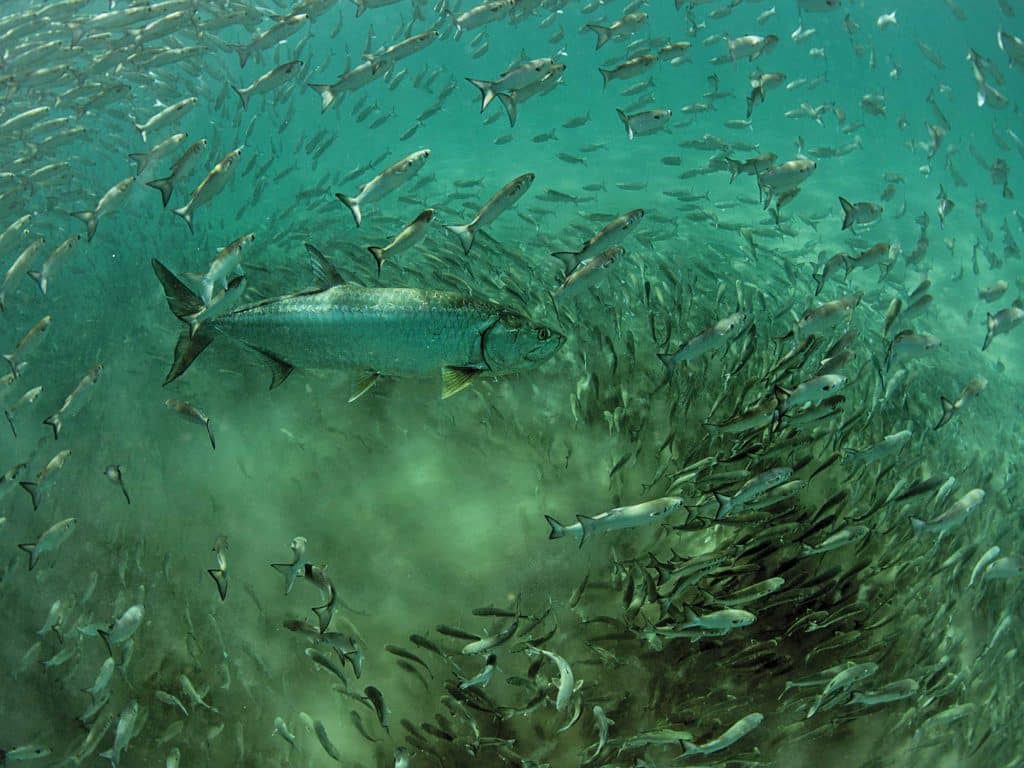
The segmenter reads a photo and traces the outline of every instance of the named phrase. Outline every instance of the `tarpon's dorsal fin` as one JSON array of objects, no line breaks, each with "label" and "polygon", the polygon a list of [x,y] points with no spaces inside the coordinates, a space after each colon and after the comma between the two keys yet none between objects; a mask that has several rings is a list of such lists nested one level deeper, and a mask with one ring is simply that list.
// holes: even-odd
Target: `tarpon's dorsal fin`
[{"label": "tarpon's dorsal fin", "polygon": [[312,244],[308,242],[304,244],[310,256],[310,263],[318,283],[321,287],[328,288],[339,285],[343,285],[345,281],[337,269],[327,258],[324,254]]},{"label": "tarpon's dorsal fin", "polygon": [[444,366],[442,369],[442,375],[443,385],[441,399],[446,399],[469,387],[473,382],[483,371],[482,369],[466,367]]},{"label": "tarpon's dorsal fin", "polygon": [[370,371],[365,373],[357,380],[355,390],[348,400],[351,403],[358,399],[372,388],[376,384],[380,377],[380,372],[376,371]]},{"label": "tarpon's dorsal fin", "polygon": [[271,390],[275,389],[283,383],[294,370],[294,366],[278,357],[264,350],[258,350],[271,367],[272,375]]}]

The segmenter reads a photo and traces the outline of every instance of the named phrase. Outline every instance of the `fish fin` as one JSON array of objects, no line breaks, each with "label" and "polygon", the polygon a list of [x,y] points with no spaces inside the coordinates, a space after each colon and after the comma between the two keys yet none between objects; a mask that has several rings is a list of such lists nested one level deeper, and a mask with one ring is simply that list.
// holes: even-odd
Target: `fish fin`
[{"label": "fish fin", "polygon": [[683,740],[681,744],[685,750],[684,755],[691,755],[700,753],[700,748],[694,743],[689,741]]},{"label": "fish fin", "polygon": [[580,252],[568,251],[560,251],[558,252],[552,252],[550,255],[555,258],[559,259],[565,267],[566,273],[571,273],[579,261]]},{"label": "fish fin", "polygon": [[226,600],[227,588],[227,576],[224,570],[220,569],[208,569],[207,571],[214,580],[217,586],[221,601]]},{"label": "fish fin", "polygon": [[167,385],[183,374],[194,361],[213,341],[213,335],[201,325],[196,326],[194,332],[192,326],[183,330],[180,335],[175,347],[172,365],[165,378],[163,385]]},{"label": "fish fin", "polygon": [[557,539],[566,536],[566,528],[559,521],[548,515],[544,516],[550,527],[549,540]]},{"label": "fish fin", "polygon": [[658,353],[657,355],[660,361],[664,364],[667,373],[670,378],[673,374],[675,365],[673,361],[674,354],[670,353]]},{"label": "fish fin", "polygon": [[986,321],[987,333],[981,349],[982,351],[986,351],[990,345],[994,337],[997,324],[995,317],[991,313],[987,313]]},{"label": "fish fin", "polygon": [[272,373],[272,381],[270,387],[271,391],[281,385],[290,375],[294,371],[294,366],[274,355],[264,350],[256,350],[260,352],[271,367]]},{"label": "fish fin", "polygon": [[249,58],[251,52],[248,45],[232,44],[228,44],[228,47],[234,50],[238,54],[240,68],[244,68]]},{"label": "fish fin", "polygon": [[43,420],[43,424],[51,427],[53,431],[55,440],[59,439],[59,434],[62,428],[62,420],[59,413],[55,413]]},{"label": "fish fin", "polygon": [[608,27],[595,24],[587,24],[584,28],[593,31],[596,35],[596,45],[595,50],[597,50],[604,46],[611,38],[611,32]]},{"label": "fish fin", "polygon": [[684,605],[684,618],[686,623],[695,627],[699,627],[700,623],[700,618],[689,605]]},{"label": "fish fin", "polygon": [[979,108],[984,106],[986,101],[986,94],[984,88],[979,88],[977,91],[977,105]]},{"label": "fish fin", "polygon": [[363,375],[357,380],[355,390],[348,400],[351,403],[358,399],[371,389],[377,382],[380,377],[380,372],[376,371],[370,371]]},{"label": "fish fin", "polygon": [[377,265],[378,277],[381,274],[382,266],[386,259],[384,253],[385,249],[378,246],[369,246],[368,250],[374,259]]},{"label": "fish fin", "polygon": [[596,535],[596,521],[591,517],[584,515],[577,515],[576,518],[581,526],[581,533],[579,545],[581,549],[589,534],[591,536]]},{"label": "fish fin", "polygon": [[113,648],[109,640],[109,632],[106,630],[97,630],[97,633],[104,642],[107,648],[109,657],[113,659]]},{"label": "fish fin", "polygon": [[292,570],[294,564],[288,563],[272,563],[269,565],[284,576],[285,580],[285,594],[288,595],[293,587],[295,578],[298,574],[293,575]]},{"label": "fish fin", "polygon": [[41,271],[32,270],[28,272],[29,277],[35,281],[41,293],[45,296],[47,292],[47,284],[48,282]]},{"label": "fish fin", "polygon": [[466,367],[450,366],[442,366],[442,377],[443,385],[441,398],[446,399],[469,387],[472,384],[476,377],[483,373],[482,369]]},{"label": "fish fin", "polygon": [[308,86],[321,96],[321,113],[324,113],[331,105],[336,98],[332,84],[311,84]]},{"label": "fish fin", "polygon": [[943,413],[938,423],[935,425],[934,430],[937,430],[943,426],[951,420],[956,411],[955,404],[943,396],[940,396],[940,401]]},{"label": "fish fin", "polygon": [[173,177],[164,177],[166,178],[156,179],[146,182],[146,186],[156,189],[161,193],[163,207],[166,208],[173,191]]},{"label": "fish fin", "polygon": [[616,112],[626,131],[628,139],[631,140],[635,137],[627,114],[622,109],[616,109]]},{"label": "fish fin", "polygon": [[205,306],[200,297],[187,286],[162,263],[155,258],[151,262],[155,273],[163,288],[169,307],[176,317],[184,322],[186,317],[193,315],[203,310]]},{"label": "fish fin", "polygon": [[480,112],[482,113],[495,97],[497,95],[493,89],[494,82],[490,81],[470,78],[465,79],[481,91],[481,107]]},{"label": "fish fin", "polygon": [[445,229],[453,233],[459,240],[465,255],[469,254],[475,239],[475,233],[470,224],[464,225],[444,225]]},{"label": "fish fin", "polygon": [[852,227],[853,225],[854,214],[855,208],[851,202],[839,195],[839,201],[843,211],[844,217],[842,225],[842,231]]},{"label": "fish fin", "polygon": [[[36,545],[35,543],[24,543],[18,545],[18,548],[26,552],[29,556],[29,570],[33,570],[37,561],[37,557],[35,553]],[[26,483],[22,483],[23,488]]]},{"label": "fish fin", "polygon": [[915,517],[911,517],[910,520],[913,532],[916,535],[923,533],[926,525],[925,521]]},{"label": "fish fin", "polygon": [[207,419],[205,424],[211,444],[213,450],[215,450],[216,446],[214,434],[212,428],[212,421],[209,419]]},{"label": "fish fin", "polygon": [[350,197],[341,193],[336,193],[336,198],[347,207],[348,207],[355,221],[357,227],[361,227],[362,214],[359,203],[357,198]]},{"label": "fish fin", "polygon": [[194,234],[193,222],[192,218],[193,214],[190,207],[190,203],[177,209],[173,209],[173,212],[177,215],[183,218],[188,225],[191,233]]},{"label": "fish fin", "polygon": [[334,265],[318,248],[307,242],[303,244],[310,256],[310,264],[318,282],[326,288],[344,284],[345,281]]},{"label": "fish fin", "polygon": [[603,80],[602,91],[606,90],[607,86],[610,81],[610,74],[611,70],[599,67],[598,68]]},{"label": "fish fin", "polygon": [[499,93],[498,97],[505,110],[509,120],[510,127],[514,127],[517,119],[517,100],[514,92],[509,93]]},{"label": "fish fin", "polygon": [[236,86],[233,85],[231,86],[234,91],[239,97],[242,103],[243,111],[246,111],[249,99],[249,94],[244,92]]},{"label": "fish fin", "polygon": [[716,518],[722,514],[722,510],[727,507],[732,500],[731,498],[718,492],[714,492],[713,494],[718,506],[716,513]]},{"label": "fish fin", "polygon": [[83,211],[73,212],[72,215],[80,220],[86,225],[87,231],[87,242],[91,241],[95,235],[98,224],[98,219],[94,211]]},{"label": "fish fin", "polygon": [[[329,603],[322,606],[316,607],[312,609],[318,619],[319,628],[321,634],[325,633],[329,628],[333,615],[333,608]],[[357,673],[357,679],[359,676]],[[347,659],[347,654],[345,656]]]},{"label": "fish fin", "polygon": [[4,413],[7,420],[12,430],[13,435],[16,439],[17,434],[13,416],[10,411],[5,409]]},{"label": "fish fin", "polygon": [[822,290],[825,284],[826,280],[826,275],[823,270],[821,273],[812,273],[812,277],[816,284],[815,296],[818,296]]},{"label": "fish fin", "polygon": [[139,153],[129,153],[128,155],[129,159],[137,164],[137,173],[141,175],[147,164],[148,152],[141,152]]}]

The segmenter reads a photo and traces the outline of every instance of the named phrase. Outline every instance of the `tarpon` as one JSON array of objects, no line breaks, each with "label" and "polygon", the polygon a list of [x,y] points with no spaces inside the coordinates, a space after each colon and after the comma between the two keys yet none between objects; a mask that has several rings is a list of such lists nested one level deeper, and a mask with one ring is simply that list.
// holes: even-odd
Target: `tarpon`
[{"label": "tarpon", "polygon": [[[201,325],[191,336],[188,328],[180,336],[165,384],[179,377],[219,333],[261,354],[273,369],[272,389],[282,383],[295,368],[362,370],[374,375],[421,375],[440,368],[444,382],[442,397],[450,397],[484,373],[501,374],[534,367],[551,357],[562,345],[566,337],[505,307],[490,302],[446,292],[404,288],[370,288],[344,284],[334,267],[321,258],[316,262],[326,286],[248,304]],[[202,307],[201,299],[156,259],[153,267],[162,284],[171,310],[183,321]]]}]

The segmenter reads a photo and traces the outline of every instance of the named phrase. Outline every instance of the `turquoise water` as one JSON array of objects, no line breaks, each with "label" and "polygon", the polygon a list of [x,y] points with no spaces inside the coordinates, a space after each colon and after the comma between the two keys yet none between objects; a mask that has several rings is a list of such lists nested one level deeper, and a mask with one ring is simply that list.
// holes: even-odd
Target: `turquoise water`
[{"label": "turquoise water", "polygon": [[[0,756],[99,765],[117,740],[121,765],[332,765],[719,765],[1014,766],[1024,763],[1016,722],[1020,636],[1021,330],[996,336],[985,352],[986,314],[1010,309],[1020,298],[1020,71],[997,45],[998,30],[1024,36],[1024,9],[1010,0],[956,13],[945,3],[848,4],[827,13],[799,12],[795,1],[739,3],[596,3],[518,2],[511,17],[456,35],[449,15],[404,1],[357,14],[349,0],[318,3],[312,18],[240,67],[235,50],[301,7],[189,0],[161,6],[6,2],[0,11],[5,99],[0,187],[0,228],[32,213],[2,244],[7,350],[47,315],[50,324],[15,354],[25,368],[1,391],[15,429],[5,441],[2,491],[4,667]],[[441,400],[442,375],[388,376],[350,404],[364,370],[296,370],[273,391],[267,362],[221,335],[180,378],[163,388],[180,330],[149,261],[155,257],[192,286],[222,248],[247,233],[245,302],[316,286],[306,242],[323,253],[347,281],[371,287],[437,289],[490,301],[568,335],[553,357],[512,375],[482,374],[466,391]],[[551,252],[575,250],[618,216],[638,207],[646,212],[598,280],[552,302],[565,270]],[[546,56],[566,65],[556,88],[521,103],[513,127],[497,99],[480,114],[480,93],[465,78],[493,80],[516,63]],[[324,110],[310,84],[333,83],[363,55],[434,26],[441,38]],[[774,153],[781,164],[805,151],[818,163],[792,200],[765,210],[756,175],[730,176],[725,160]],[[629,530],[551,540],[545,514],[564,524],[661,497],[678,498],[677,510]],[[406,155],[429,147],[431,157],[410,181],[365,209],[361,228],[339,200]],[[137,171],[127,154],[147,151],[180,130],[188,137],[142,172],[90,239],[74,212],[94,210],[111,187]],[[479,234],[469,255],[442,225],[466,223],[509,180],[536,174],[526,194]],[[339,600],[328,627],[310,609],[326,602],[313,578],[300,577],[289,594],[271,564],[287,562],[300,535],[311,566],[325,565]],[[840,401],[796,406],[824,356],[851,329]],[[738,332],[668,376],[659,358],[734,312],[744,313]],[[603,85],[599,70],[678,40],[693,45],[680,61],[661,60],[640,77]],[[227,152],[243,152],[220,191],[195,210],[194,232],[174,213]],[[366,247],[385,245],[426,207],[436,210],[422,243],[377,267]],[[837,252],[857,253],[887,243],[890,265],[831,273],[817,297],[813,275]],[[14,263],[35,237],[46,238],[28,269],[39,270],[60,242],[83,235],[49,275],[46,294]],[[629,140],[615,108],[673,110],[669,129]],[[167,175],[186,146],[209,141],[167,205],[144,182]],[[863,292],[832,327],[789,333],[805,310]],[[233,91],[293,58],[303,71],[243,105]],[[31,569],[20,546],[72,516],[75,530]],[[442,626],[499,642],[488,684],[458,687],[490,665]],[[743,126],[754,70],[819,83],[770,89]],[[639,30],[595,50],[595,34],[582,27],[648,12]],[[773,33],[780,41],[756,61],[728,59],[727,39]],[[985,499],[943,531],[914,532],[910,518],[934,522],[974,488]],[[884,206],[878,222],[844,231],[838,196]],[[969,48],[987,59],[986,82],[1010,102],[978,108]],[[133,125],[192,95],[199,104],[142,138]],[[892,340],[902,331],[935,335],[942,346],[909,356]],[[936,430],[944,407],[978,376],[988,385]],[[743,432],[714,429],[760,402],[765,418]],[[168,407],[169,397],[199,408],[216,438]],[[923,294],[933,298],[916,316],[884,320],[894,298],[906,309]],[[139,604],[145,620],[125,638],[111,624]],[[854,456],[907,429],[899,451]],[[87,693],[108,657],[117,669],[97,697]],[[219,568],[217,549],[228,562],[225,600],[206,570]],[[929,159],[936,107],[949,124]],[[865,94],[885,95],[884,116],[862,110]],[[771,469],[791,469],[781,487],[758,484]],[[1002,279],[1009,287],[991,302],[977,293]],[[37,479],[54,455],[71,450],[61,467]],[[39,504],[15,484],[40,480]],[[939,187],[956,206],[939,222]],[[100,378],[65,401],[96,364]],[[806,102],[821,119],[785,116]],[[726,150],[686,146],[709,135]],[[1005,184],[990,171],[996,159],[1009,166]],[[317,652],[341,669],[343,680],[316,662]],[[131,504],[107,474],[117,465]],[[878,17],[895,9],[897,24],[879,28]],[[43,420],[62,412],[59,437]],[[928,244],[917,252],[924,213]]]}]

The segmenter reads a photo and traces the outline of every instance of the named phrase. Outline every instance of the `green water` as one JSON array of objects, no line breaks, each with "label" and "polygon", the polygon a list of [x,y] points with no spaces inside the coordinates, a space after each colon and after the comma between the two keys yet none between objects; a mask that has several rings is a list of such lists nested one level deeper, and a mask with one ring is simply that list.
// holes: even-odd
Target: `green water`
[{"label": "green water", "polygon": [[[2,392],[6,409],[36,385],[43,393],[14,412],[0,471],[27,462],[17,481],[32,481],[58,450],[72,453],[42,491],[38,510],[20,487],[3,496],[1,751],[36,744],[54,766],[102,733],[83,765],[102,765],[127,704],[141,705],[121,766],[158,766],[177,748],[183,765],[332,766],[311,723],[321,722],[343,765],[394,766],[396,746],[410,750],[412,766],[740,765],[1013,766],[1024,764],[1019,728],[1019,530],[1023,330],[997,336],[984,353],[985,317],[1020,299],[1020,113],[1021,75],[995,43],[998,29],[1024,35],[1018,1],[963,7],[963,21],[944,3],[848,4],[828,13],[798,13],[797,4],[759,2],[729,3],[546,3],[456,37],[448,14],[404,1],[358,15],[349,0],[322,3],[316,15],[241,67],[234,51],[290,12],[286,5],[186,0],[131,21],[141,4],[6,2],[0,7],[2,122],[41,106],[50,111],[1,129],[0,228],[31,212],[33,219],[0,252],[6,270],[34,237],[46,237],[32,270],[70,235],[84,235],[50,277],[46,295],[23,273],[6,288],[4,344],[11,350],[44,315],[53,321],[17,355],[26,366]],[[350,404],[362,371],[297,370],[275,390],[265,360],[219,336],[179,380],[162,387],[180,330],[149,263],[155,257],[179,274],[204,273],[220,248],[251,231],[256,240],[242,255],[248,302],[314,287],[306,242],[325,253],[345,280],[368,286],[442,289],[494,302],[568,334],[551,360],[509,376],[482,375],[465,391],[442,401],[442,376],[388,377]],[[310,563],[325,566],[340,598],[330,630],[355,636],[366,661],[361,676],[322,642],[315,647],[343,666],[348,688],[308,656],[322,594],[302,577],[288,596],[271,563],[288,562],[293,537],[306,537]],[[707,427],[813,377],[822,357],[849,327],[858,331],[835,409],[796,414],[777,402],[759,429],[718,436]],[[862,148],[827,158],[778,211],[764,209],[754,175],[730,176],[718,154],[738,159],[848,146],[859,137]],[[647,212],[599,283],[553,305],[564,267],[550,252],[574,250],[617,216],[638,207]],[[496,99],[481,116],[479,92],[464,79],[495,79],[517,61],[550,56],[567,65],[557,88],[520,104],[514,128]],[[309,83],[332,83],[364,54],[434,25],[441,39],[324,111]],[[686,507],[655,524],[591,538],[549,540],[545,514],[564,524],[662,496],[680,496]],[[862,302],[793,368],[772,372],[802,338],[785,338],[805,309],[862,291]],[[739,590],[776,576],[786,580],[778,591],[739,606],[757,619],[720,636],[685,634],[686,610],[709,615]],[[188,138],[143,173],[89,241],[72,212],[92,209],[114,184],[137,171],[127,154],[146,151],[179,130]],[[339,200],[404,156],[427,147],[431,158],[410,182],[365,209],[361,228]],[[481,234],[468,256],[442,224],[464,224],[505,183],[527,171],[537,175],[528,193]],[[667,374],[658,358],[738,309],[749,322],[723,347]],[[716,520],[714,492],[734,497],[749,478],[781,466],[803,484],[761,508],[756,498]],[[488,638],[516,625],[513,638],[494,649],[498,670],[474,698],[457,687],[486,665],[437,625]],[[753,712],[764,721],[722,751],[684,758],[681,741],[637,747],[637,734],[671,727],[704,747]],[[816,298],[812,274],[837,251],[856,254],[881,241],[895,246],[891,268],[836,272]],[[602,90],[598,70],[674,41],[691,42],[687,55]],[[223,156],[238,146],[243,153],[222,191],[195,212],[194,232],[173,212]],[[673,109],[669,130],[629,140],[615,110],[649,93],[641,109]],[[436,211],[423,243],[377,267],[366,247],[386,244],[426,207]],[[934,520],[972,488],[985,490],[984,503],[947,533],[913,535],[909,517]],[[144,182],[166,175],[185,147],[204,137],[209,143],[166,207]],[[233,91],[292,58],[305,62],[302,74],[243,106]],[[30,571],[21,545],[66,517],[78,520],[71,537]],[[754,69],[820,81],[818,86],[770,89],[741,128]],[[628,11],[650,14],[640,31],[595,50],[589,23],[613,22]],[[729,52],[724,38],[771,33],[781,40],[757,61],[710,61]],[[886,364],[891,339],[903,329],[938,336],[941,348]],[[103,373],[65,418],[58,440],[43,422],[97,363]],[[992,61],[986,79],[1010,104],[978,108],[968,48]],[[844,232],[838,196],[885,206],[877,224]],[[135,604],[146,618],[130,641],[109,648],[97,634]],[[907,429],[906,447],[865,467],[843,457]],[[142,140],[134,126],[189,95],[199,105]],[[111,654],[117,664],[106,705],[83,722],[96,673]],[[893,298],[907,308],[923,279],[933,300],[918,316],[882,329]],[[940,396],[954,401],[975,376],[988,385],[939,430]],[[130,32],[182,9],[196,13],[163,35],[134,44]],[[168,397],[189,402],[208,415],[215,438],[167,408]],[[854,525],[868,535],[818,556],[801,552]],[[870,707],[853,699],[910,679],[912,694]],[[877,664],[873,675],[823,694],[845,664]],[[227,537],[227,599],[210,579],[218,537]],[[558,710],[559,667],[533,645],[566,659],[577,684]],[[941,124],[928,94],[950,123],[932,159],[928,127]],[[679,145],[708,135],[731,144],[723,153]],[[391,713],[385,730],[365,688],[380,690]],[[801,105],[826,106],[820,121],[784,116]],[[864,94],[885,95],[884,117],[861,110]],[[978,561],[996,545],[1009,579]],[[614,722],[599,753],[596,705]],[[941,225],[936,208],[940,185],[956,205]],[[1001,279],[1009,290],[990,303],[977,292]],[[131,504],[103,470],[118,464]],[[209,710],[183,692],[182,674],[204,695]],[[989,169],[997,158],[1009,164],[1005,189]],[[410,672],[386,645],[416,653]],[[414,644],[409,635],[427,636],[448,658]],[[928,248],[912,262],[925,213]],[[156,697],[158,690],[178,696],[190,715]],[[630,97],[619,93],[649,76],[653,84]],[[920,42],[942,57],[942,70],[921,54]],[[876,19],[895,9],[898,24],[879,29]],[[311,621],[308,635],[286,629],[284,622]],[[40,631],[56,600],[57,630]],[[286,723],[295,745],[275,732],[275,717]],[[927,479],[927,492],[892,500]],[[473,615],[486,605],[514,615]]]}]

